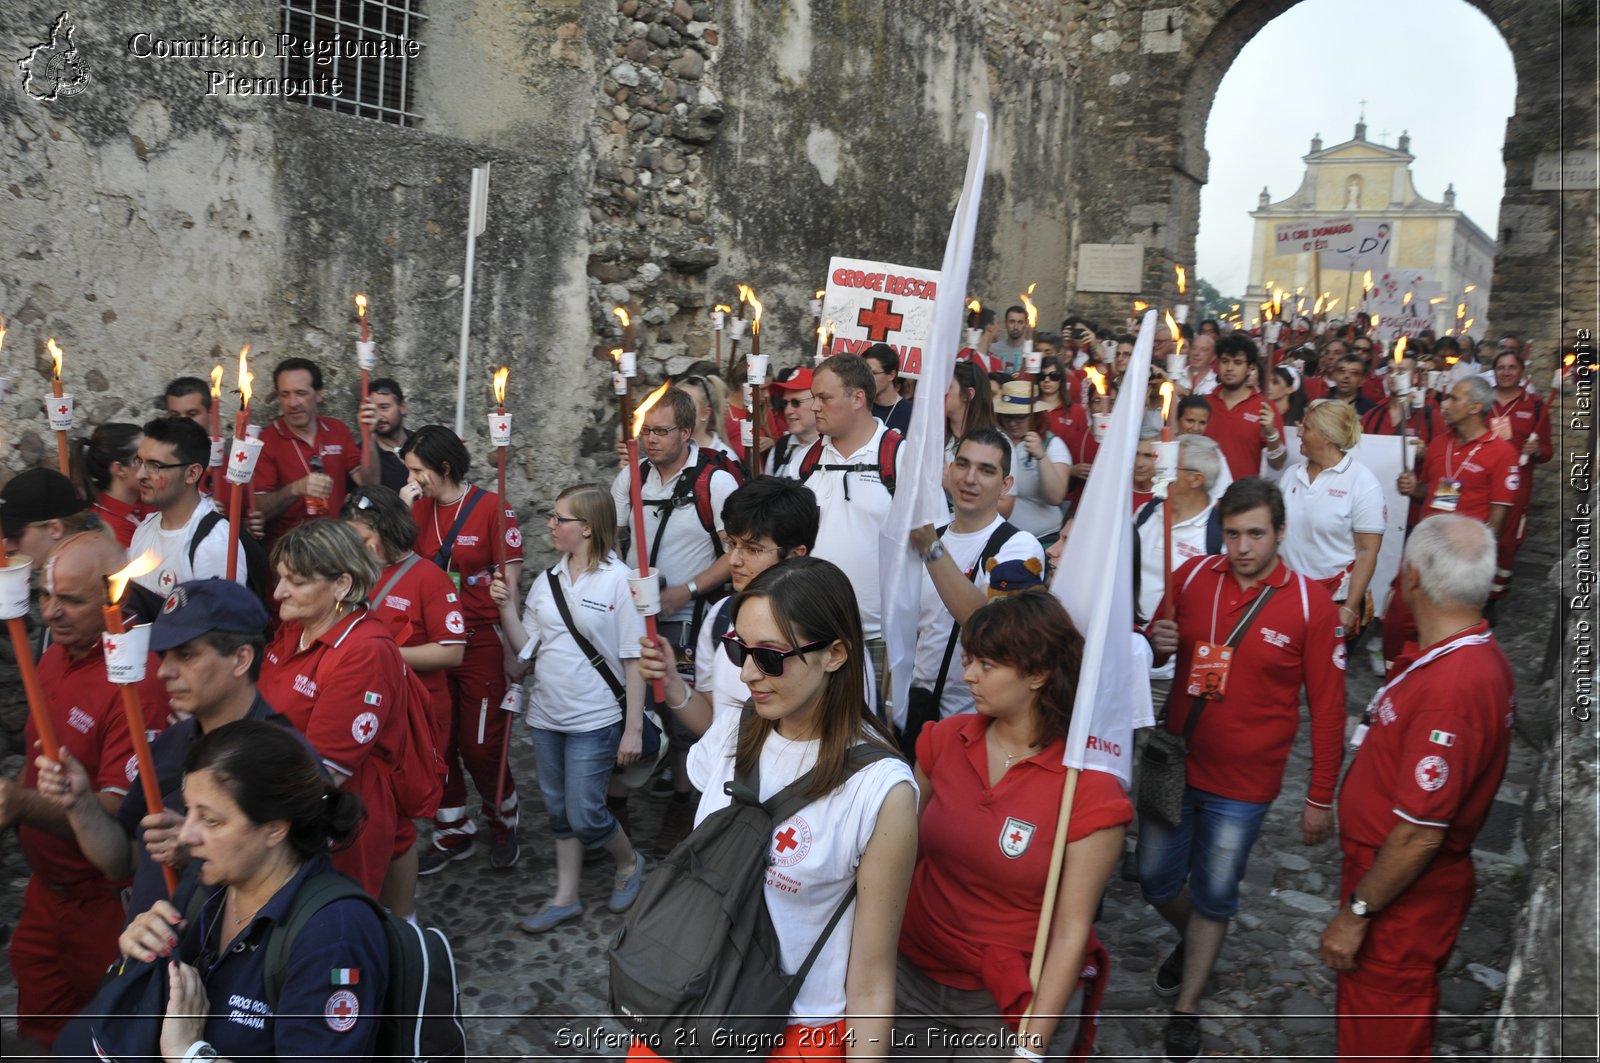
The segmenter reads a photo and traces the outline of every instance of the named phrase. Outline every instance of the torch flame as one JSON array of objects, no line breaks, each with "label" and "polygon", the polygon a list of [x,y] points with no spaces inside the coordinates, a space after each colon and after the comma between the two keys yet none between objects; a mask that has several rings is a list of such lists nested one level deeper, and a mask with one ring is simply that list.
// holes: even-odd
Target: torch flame
[{"label": "torch flame", "polygon": [[220,397],[222,381],[224,376],[224,367],[219,363],[214,366],[210,374],[211,384],[211,395],[214,401]]},{"label": "torch flame", "polygon": [[1319,295],[1315,302],[1313,310],[1314,315],[1321,315],[1324,311],[1324,297]]},{"label": "torch flame", "polygon": [[62,367],[63,353],[61,349],[52,337],[47,342],[47,347],[52,357],[54,366],[54,379],[60,380]]},{"label": "torch flame", "polygon": [[736,286],[739,293],[739,299],[740,303],[747,303],[753,296],[753,290],[748,285],[740,284]]},{"label": "torch flame", "polygon": [[627,328],[631,322],[630,316],[624,307],[618,306],[613,309],[612,313],[617,316],[623,328]]},{"label": "torch flame", "polygon": [[1092,381],[1098,394],[1102,396],[1106,395],[1105,376],[1097,369],[1091,365],[1086,365],[1084,368]]},{"label": "torch flame", "polygon": [[726,313],[732,312],[732,307],[724,304],[717,304],[714,308],[715,311]]},{"label": "torch flame", "polygon": [[1440,296],[1429,299],[1429,305],[1432,306],[1444,302],[1446,298],[1445,296]]},{"label": "torch flame", "polygon": [[1374,329],[1378,328],[1381,320],[1380,315],[1375,313],[1370,316],[1370,326]]},{"label": "torch flame", "polygon": [[620,357],[623,352],[621,347],[611,349],[611,355],[614,361],[620,364]]},{"label": "torch flame", "polygon": [[1475,283],[1467,286],[1463,289],[1464,293],[1469,293],[1473,291],[1478,287]]},{"label": "torch flame", "polygon": [[1186,272],[1183,266],[1175,264],[1175,269],[1179,294],[1182,295],[1186,293]]},{"label": "torch flame", "polygon": [[1148,309],[1148,304],[1141,300],[1136,299],[1133,304],[1133,310],[1136,315]]},{"label": "torch flame", "polygon": [[355,295],[354,300],[358,309],[358,316],[362,318],[366,317],[368,302],[366,296],[362,292]]},{"label": "torch flame", "polygon": [[492,384],[497,405],[504,406],[506,385],[509,374],[509,366],[502,365],[493,376]]},{"label": "torch flame", "polygon": [[112,605],[120,601],[126,588],[127,583],[156,569],[161,563],[161,557],[152,549],[145,552],[117,572],[106,577],[108,598]]},{"label": "torch flame", "polygon": [[1475,322],[1475,318],[1468,318],[1462,328],[1462,333],[1465,334],[1469,331]]},{"label": "torch flame", "polygon": [[3,345],[7,330],[7,319],[2,315],[0,315],[0,349],[3,349]]},{"label": "torch flame", "polygon": [[1181,333],[1169,309],[1165,314],[1166,325],[1169,331],[1170,338],[1181,343]]},{"label": "torch flame", "polygon": [[982,308],[980,301],[972,297],[966,304],[967,309],[973,313],[980,313]]},{"label": "torch flame", "polygon": [[1363,282],[1363,289],[1364,293],[1370,293],[1374,287],[1372,279],[1372,273],[1370,269],[1365,272]]},{"label": "torch flame", "polygon": [[1394,362],[1397,367],[1401,364],[1404,359],[1404,354],[1407,344],[1407,337],[1404,335],[1400,335],[1397,340],[1394,349],[1393,358]]},{"label": "torch flame", "polygon": [[825,290],[816,290],[814,298],[821,299],[825,297]]},{"label": "torch flame", "polygon": [[745,286],[740,286],[747,295],[747,302],[754,308],[754,315],[752,323],[752,333],[759,333],[763,308],[763,304],[757,299],[753,290]]},{"label": "torch flame", "polygon": [[1563,360],[1563,367],[1570,368],[1574,363],[1576,359],[1575,353],[1568,353]]},{"label": "torch flame", "polygon": [[1458,304],[1455,316],[1459,319],[1464,317],[1466,312],[1466,307],[1464,302]]},{"label": "torch flame", "polygon": [[249,344],[245,344],[241,349],[239,357],[237,384],[241,397],[242,404],[247,407],[250,403],[253,389],[253,375],[250,371],[247,357],[249,349]]},{"label": "torch flame", "polygon": [[1171,380],[1163,380],[1159,389],[1162,401],[1162,418],[1163,422],[1167,421],[1169,417],[1172,397],[1174,392],[1174,386]]},{"label": "torch flame", "polygon": [[645,417],[664,395],[670,386],[670,382],[664,380],[661,385],[649,394],[636,410],[632,424],[632,436],[637,439],[642,428]]},{"label": "torch flame", "polygon": [[1402,306],[1409,305],[1413,298],[1413,292],[1407,291],[1404,296],[1402,302]]},{"label": "torch flame", "polygon": [[1030,297],[1036,287],[1037,281],[1029,285],[1028,289],[1019,296],[1025,307],[1030,331],[1035,328],[1037,319],[1037,308]]}]

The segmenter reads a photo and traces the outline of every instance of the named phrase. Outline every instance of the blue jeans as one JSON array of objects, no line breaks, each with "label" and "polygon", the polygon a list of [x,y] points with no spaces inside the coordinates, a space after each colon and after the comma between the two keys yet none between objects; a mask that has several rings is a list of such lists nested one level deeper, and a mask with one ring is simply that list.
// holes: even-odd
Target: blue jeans
[{"label": "blue jeans", "polygon": [[1206,918],[1225,922],[1238,911],[1238,885],[1244,876],[1249,853],[1258,836],[1270,803],[1242,802],[1188,787],[1185,791],[1180,822],[1175,828],[1153,817],[1140,816],[1136,855],[1141,889],[1146,901],[1158,907],[1176,898],[1187,883],[1192,908]]},{"label": "blue jeans", "polygon": [[623,725],[619,722],[593,731],[568,733],[533,727],[532,731],[539,785],[548,813],[551,832],[558,839],[575,836],[587,846],[596,847],[608,839],[618,830],[618,823],[606,806],[607,787],[614,767]]}]

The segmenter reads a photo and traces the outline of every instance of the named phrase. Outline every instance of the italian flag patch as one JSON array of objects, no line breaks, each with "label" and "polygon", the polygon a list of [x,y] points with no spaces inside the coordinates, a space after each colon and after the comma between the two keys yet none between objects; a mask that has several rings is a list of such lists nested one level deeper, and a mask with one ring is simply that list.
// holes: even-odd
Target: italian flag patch
[{"label": "italian flag patch", "polygon": [[376,692],[370,691],[364,692],[364,703],[370,706],[376,706],[381,704],[382,700],[382,695]]},{"label": "italian flag patch", "polygon": [[1429,742],[1435,744],[1447,747],[1454,746],[1456,739],[1456,735],[1452,733],[1439,730],[1430,730]]},{"label": "italian flag patch", "polygon": [[359,969],[347,968],[340,968],[331,970],[331,986],[350,986],[359,984]]}]

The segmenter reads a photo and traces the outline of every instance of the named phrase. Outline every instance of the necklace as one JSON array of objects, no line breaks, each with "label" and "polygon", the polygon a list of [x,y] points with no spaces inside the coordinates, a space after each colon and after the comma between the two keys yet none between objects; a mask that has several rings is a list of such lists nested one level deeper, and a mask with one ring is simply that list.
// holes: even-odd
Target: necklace
[{"label": "necklace", "polygon": [[434,531],[441,548],[445,545],[443,541],[443,535],[439,523],[439,510],[447,506],[452,507],[459,507],[471,490],[470,484],[463,484],[461,494],[453,501],[448,503],[436,502],[432,509],[431,517]]},{"label": "necklace", "polygon": [[[231,933],[259,912],[261,904],[246,912],[238,888],[230,885],[228,889],[228,901],[235,911],[230,920]],[[297,869],[291,866],[267,895],[268,900],[275,895],[293,876]]]}]

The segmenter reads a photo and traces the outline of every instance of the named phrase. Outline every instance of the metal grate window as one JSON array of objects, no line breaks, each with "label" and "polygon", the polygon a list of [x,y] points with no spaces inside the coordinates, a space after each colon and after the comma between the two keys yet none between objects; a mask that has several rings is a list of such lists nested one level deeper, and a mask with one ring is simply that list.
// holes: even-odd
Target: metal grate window
[{"label": "metal grate window", "polygon": [[412,55],[421,45],[412,45],[426,17],[421,12],[422,0],[283,0],[282,32],[294,39],[280,49],[283,78],[318,83],[320,79],[337,79],[343,83],[339,94],[311,91],[290,98],[314,107],[405,126],[413,125],[420,117],[412,108]]}]

